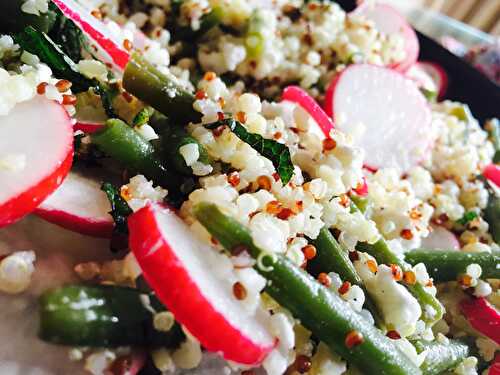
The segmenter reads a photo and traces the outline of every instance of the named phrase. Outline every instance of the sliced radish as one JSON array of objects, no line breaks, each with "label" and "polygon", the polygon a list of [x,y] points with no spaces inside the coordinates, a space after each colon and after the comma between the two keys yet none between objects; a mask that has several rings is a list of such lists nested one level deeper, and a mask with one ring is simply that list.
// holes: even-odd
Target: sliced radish
[{"label": "sliced radish", "polygon": [[77,121],[74,126],[75,131],[79,130],[85,133],[91,134],[103,128],[104,124],[102,123],[97,123],[83,122]]},{"label": "sliced radish", "polygon": [[368,185],[365,177],[362,178],[362,183],[359,184],[356,188],[352,189],[357,195],[362,196],[366,196],[368,193]]},{"label": "sliced radish", "polygon": [[487,375],[500,375],[500,352],[497,352],[488,371]]},{"label": "sliced radish", "polygon": [[286,100],[294,103],[298,105],[302,108],[309,114],[319,127],[325,136],[328,137],[330,132],[334,127],[334,124],[331,119],[312,97],[304,90],[297,86],[289,86],[284,89],[282,96],[282,100]]},{"label": "sliced radish", "polygon": [[456,236],[452,232],[441,226],[432,226],[432,230],[428,236],[422,240],[422,244],[421,247],[427,249],[460,250],[460,244]]},{"label": "sliced radish", "polygon": [[329,87],[326,103],[334,118],[337,128],[352,135],[355,145],[364,149],[366,154],[365,163],[370,169],[377,169],[383,167],[394,167],[403,172],[418,164],[424,157],[433,143],[431,124],[431,113],[425,98],[415,84],[401,74],[390,69],[366,64],[355,64],[349,66],[336,77]]},{"label": "sliced radish", "polygon": [[55,4],[62,12],[65,16],[74,21],[89,38],[96,43],[92,45],[102,54],[98,55],[106,62],[112,63],[118,70],[123,70],[128,62],[130,57],[129,53],[121,44],[116,41],[114,37],[107,28],[104,23],[99,20],[91,14],[91,10],[87,9],[74,0],[52,0]]},{"label": "sliced radish", "polygon": [[468,297],[460,302],[460,309],[473,328],[494,341],[500,345],[500,312],[484,298],[470,298]]},{"label": "sliced radish", "polygon": [[416,81],[418,86],[436,92],[439,100],[444,98],[448,84],[448,76],[444,69],[439,65],[435,63],[426,61],[418,62],[410,67],[406,74],[410,78]]},{"label": "sliced radish", "polygon": [[419,53],[419,44],[417,36],[411,25],[406,21],[405,17],[390,5],[379,3],[364,2],[351,13],[357,15],[361,15],[374,22],[377,29],[387,35],[399,34],[403,38],[405,45],[405,49],[406,55],[404,60],[399,62],[393,63],[389,67],[402,72],[406,71],[417,61]]},{"label": "sliced radish", "polygon": [[71,171],[60,187],[43,202],[35,211],[37,215],[50,222],[70,230],[80,233],[96,237],[110,237],[112,232],[114,223],[112,218],[109,214],[111,207],[106,195],[100,188],[102,181],[94,174]]},{"label": "sliced radish", "polygon": [[483,176],[490,181],[500,188],[500,166],[495,164],[489,164],[483,171]]},{"label": "sliced radish", "polygon": [[[29,101],[18,104],[8,115],[0,117],[0,161],[4,160],[0,168],[0,227],[6,226],[34,210],[40,203],[60,185],[71,167],[73,155],[73,137],[72,122],[63,106],[44,97],[39,96]],[[4,163],[11,155],[23,159],[22,165],[12,169]]]},{"label": "sliced radish", "polygon": [[268,333],[264,323],[253,314],[244,309],[240,302],[236,300],[232,292],[232,286],[226,275],[220,275],[215,268],[219,259],[210,247],[199,242],[183,221],[172,211],[158,205],[151,204],[131,215],[128,220],[130,234],[129,244],[143,272],[145,278],[158,297],[175,316],[177,321],[184,325],[200,342],[207,350],[221,353],[225,359],[243,364],[258,365],[275,345],[275,339]]}]

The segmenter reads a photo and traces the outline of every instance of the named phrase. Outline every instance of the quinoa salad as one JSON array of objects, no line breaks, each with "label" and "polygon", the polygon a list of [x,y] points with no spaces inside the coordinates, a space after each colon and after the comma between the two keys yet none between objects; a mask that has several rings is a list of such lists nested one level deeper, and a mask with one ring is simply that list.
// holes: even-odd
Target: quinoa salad
[{"label": "quinoa salad", "polygon": [[[36,318],[29,321],[37,341],[64,348],[64,361],[75,363],[78,373],[100,375],[213,374],[269,375],[420,374],[500,375],[500,123],[494,118],[479,124],[467,104],[446,100],[447,74],[438,64],[418,60],[419,44],[414,30],[396,10],[385,4],[367,0],[347,14],[335,1],[271,0],[11,0],[0,3],[0,294],[2,305],[19,303],[21,296],[31,294],[37,299]],[[57,268],[68,260],[66,250],[51,252],[49,271],[41,274],[42,249],[2,244],[12,228],[30,227],[34,216],[47,222],[47,233],[76,232],[89,238],[89,242],[63,240],[60,246],[81,254],[71,261],[71,283]],[[12,358],[0,352],[0,374],[29,374],[1,365]],[[33,358],[43,355],[33,343]]]}]

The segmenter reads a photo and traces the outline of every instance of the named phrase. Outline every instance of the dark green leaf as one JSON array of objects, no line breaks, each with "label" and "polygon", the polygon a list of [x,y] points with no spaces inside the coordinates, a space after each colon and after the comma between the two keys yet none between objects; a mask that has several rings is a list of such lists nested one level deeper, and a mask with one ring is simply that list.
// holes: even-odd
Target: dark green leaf
[{"label": "dark green leaf", "polygon": [[121,197],[120,193],[117,188],[110,183],[103,183],[101,188],[106,194],[110,203],[111,207],[110,215],[113,217],[115,223],[115,227],[114,231],[118,233],[124,234],[128,233],[127,222],[127,217],[133,212],[125,200]]},{"label": "dark green leaf", "polygon": [[36,30],[32,26],[27,26],[24,31],[14,35],[15,41],[25,50],[39,57],[41,61],[47,64],[52,70],[56,77],[66,79],[72,82],[72,91],[75,93],[86,91],[91,87],[95,85],[95,81],[91,80],[80,74],[75,64],[47,34]]},{"label": "dark green leaf", "polygon": [[82,32],[79,27],[77,27],[73,21],[64,16],[57,6],[51,2],[49,8],[56,16],[54,24],[47,35],[74,61],[77,62],[81,60],[82,45],[86,42]]},{"label": "dark green leaf", "polygon": [[461,219],[457,220],[457,223],[460,224],[464,226],[468,224],[470,222],[478,217],[478,214],[475,212],[473,211],[469,211],[465,213]]},{"label": "dark green leaf", "polygon": [[214,129],[220,126],[228,126],[235,135],[273,163],[284,185],[292,179],[294,167],[291,160],[290,152],[287,146],[274,140],[264,138],[258,134],[248,132],[244,126],[239,122],[233,119],[227,119],[218,121],[204,126],[209,129]]}]

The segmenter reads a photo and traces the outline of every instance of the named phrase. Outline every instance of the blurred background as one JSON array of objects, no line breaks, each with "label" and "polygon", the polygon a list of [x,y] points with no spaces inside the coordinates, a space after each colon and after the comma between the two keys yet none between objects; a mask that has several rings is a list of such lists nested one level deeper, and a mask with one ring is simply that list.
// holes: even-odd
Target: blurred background
[{"label": "blurred background", "polygon": [[451,35],[460,34],[462,37],[460,41],[468,46],[480,42],[492,42],[493,37],[500,37],[500,0],[387,0],[385,1],[391,3],[405,13],[410,19],[416,28],[438,38],[444,35]]}]

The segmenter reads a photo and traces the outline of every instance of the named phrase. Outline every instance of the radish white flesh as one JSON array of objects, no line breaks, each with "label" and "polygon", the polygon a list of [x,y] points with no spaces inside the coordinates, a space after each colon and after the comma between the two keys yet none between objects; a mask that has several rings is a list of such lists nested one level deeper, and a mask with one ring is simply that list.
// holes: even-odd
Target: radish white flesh
[{"label": "radish white flesh", "polygon": [[109,237],[113,229],[113,220],[109,213],[111,207],[106,195],[100,188],[102,182],[95,176],[93,176],[88,173],[84,174],[78,172],[72,171],[67,177],[59,188],[52,194],[36,209],[35,213],[39,216],[48,221],[70,230],[80,233],[98,237]]},{"label": "radish white flesh", "polygon": [[353,136],[354,144],[364,149],[366,153],[365,164],[371,168],[394,167],[404,172],[416,165],[421,161],[432,144],[433,140],[431,129],[431,114],[425,98],[417,87],[414,82],[391,69],[365,64],[356,64],[348,67],[333,81],[329,89],[330,99],[325,101],[331,106],[335,122],[339,129]]},{"label": "radish white flesh", "polygon": [[105,25],[105,24],[92,15],[90,10],[84,7],[74,0],[52,0],[65,16],[74,21],[87,36],[95,43],[91,44],[100,52],[98,57],[102,58],[104,62],[108,62],[114,65],[116,69],[120,70],[124,69],[130,57],[129,53],[123,47],[110,32]]},{"label": "radish white flesh", "polygon": [[446,93],[447,88],[448,84],[448,76],[445,70],[439,65],[435,63],[426,61],[417,62],[414,66],[419,70],[425,73],[432,81],[436,87],[436,91],[438,95],[438,99],[443,99]]},{"label": "radish white flesh", "polygon": [[0,228],[13,222],[34,210],[40,203],[60,185],[71,167],[73,154],[73,136],[72,123],[64,107],[43,97],[39,96],[29,101],[18,104],[7,116],[0,116],[0,160],[5,160],[12,156],[18,156],[24,160],[24,166],[10,169],[8,165],[0,165]]},{"label": "radish white flesh", "polygon": [[150,204],[129,217],[128,222],[130,235],[129,244],[143,272],[145,278],[158,297],[175,316],[176,320],[185,326],[192,335],[196,337],[207,350],[220,353],[228,360],[249,365],[258,365],[275,345],[275,339],[269,334],[263,321],[257,315],[246,310],[240,302],[233,296],[231,280],[232,272],[224,269],[221,273],[220,256],[209,246],[198,241],[188,227],[174,212],[159,205]]},{"label": "radish white flesh", "polygon": [[406,76],[411,79],[416,83],[419,88],[423,88],[433,92],[438,93],[438,89],[437,82],[435,82],[432,76],[428,74],[428,72],[421,67],[420,63],[416,63],[406,72]]},{"label": "radish white flesh", "polygon": [[429,236],[423,239],[422,242],[421,247],[427,249],[460,250],[460,244],[456,236],[452,232],[441,226],[433,226],[432,229],[433,229]]},{"label": "radish white flesh", "polygon": [[403,37],[406,55],[403,61],[394,63],[390,67],[402,72],[404,72],[412,66],[417,60],[419,52],[419,44],[417,36],[411,25],[409,25],[404,16],[395,9],[387,4],[377,3],[365,2],[352,12],[356,15],[361,15],[374,22],[377,29],[387,35],[392,35],[397,34]]}]

